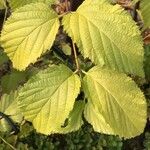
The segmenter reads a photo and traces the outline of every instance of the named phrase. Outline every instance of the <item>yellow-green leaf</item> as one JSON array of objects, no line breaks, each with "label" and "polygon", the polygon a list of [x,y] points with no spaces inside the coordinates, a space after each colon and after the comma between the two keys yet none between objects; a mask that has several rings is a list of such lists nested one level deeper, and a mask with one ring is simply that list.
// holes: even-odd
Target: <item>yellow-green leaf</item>
[{"label": "yellow-green leaf", "polygon": [[13,64],[13,67],[19,70],[25,70],[25,69],[30,63],[34,63],[37,59],[39,57],[51,47],[55,39],[55,37],[58,31],[59,25],[59,20],[56,13],[51,10],[48,5],[47,5],[43,3],[37,3],[33,4],[30,4],[20,8],[15,11],[6,22],[2,31],[1,38],[1,44],[7,54],[11,60]]},{"label": "yellow-green leaf", "polygon": [[97,67],[95,67],[89,71],[84,78],[83,85],[84,91],[88,100],[84,113],[84,115],[87,121],[92,124],[95,131],[102,133],[109,134],[118,135],[121,137],[130,138],[138,135],[142,133],[144,129],[146,122],[146,118],[147,118],[146,114],[147,110],[146,105],[146,101],[143,94],[131,78],[127,77],[125,74],[114,71],[108,69]]},{"label": "yellow-green leaf", "polygon": [[61,128],[65,121],[68,117],[70,112],[73,108],[74,103],[77,96],[79,92],[80,86],[80,81],[79,77],[70,70],[70,69],[63,65],[59,65],[61,66],[52,66],[49,68],[45,70],[40,72],[32,77],[19,92],[19,96],[18,98],[20,107],[23,112],[25,119],[32,122],[34,127],[37,131],[38,132],[48,135],[49,134],[54,133],[59,129]]},{"label": "yellow-green leaf", "polygon": [[[0,102],[0,112],[5,113],[3,114],[8,115],[9,118],[13,120],[12,121],[20,123],[22,121],[23,117],[21,112],[19,108],[18,109],[17,100],[17,93],[18,95],[17,90],[16,92],[12,92],[8,95],[9,94],[5,94],[1,97]],[[8,131],[10,129],[10,125],[8,123],[5,119],[6,118],[2,118],[1,120],[0,118],[0,131]]]},{"label": "yellow-green leaf", "polygon": [[135,23],[132,19],[130,15],[126,12],[118,5],[113,6],[107,2],[103,1],[102,2],[98,0],[93,1],[89,0],[86,0],[76,11],[68,14],[63,18],[63,22],[64,28],[69,35],[77,45],[79,49],[85,58],[87,57],[91,59],[94,63],[102,66],[105,65],[112,69],[117,70],[121,72],[129,73],[141,76],[144,76],[143,67],[143,54],[144,56],[141,34],[138,28]]},{"label": "yellow-green leaf", "polygon": [[83,124],[82,115],[85,105],[86,104],[82,101],[76,101],[74,105],[74,107],[72,111],[70,113],[68,118],[67,119],[67,125],[64,127],[62,127],[56,130],[55,133],[64,134],[79,130],[80,128]]},{"label": "yellow-green leaf", "polygon": [[14,10],[18,8],[31,3],[42,2],[48,5],[52,4],[56,2],[56,0],[8,0],[10,6],[12,10]]}]

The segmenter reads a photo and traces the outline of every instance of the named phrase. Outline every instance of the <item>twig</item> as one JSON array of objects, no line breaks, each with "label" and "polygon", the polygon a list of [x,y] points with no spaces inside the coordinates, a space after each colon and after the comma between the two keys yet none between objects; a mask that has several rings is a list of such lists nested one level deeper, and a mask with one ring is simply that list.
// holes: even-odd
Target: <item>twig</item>
[{"label": "twig", "polygon": [[73,50],[75,59],[76,67],[76,71],[74,72],[79,72],[80,70],[80,68],[77,55],[76,48],[74,42],[72,41]]},{"label": "twig", "polygon": [[65,0],[66,12],[68,12],[69,11],[68,0]]},{"label": "twig", "polygon": [[84,73],[86,76],[87,74],[88,73],[83,70],[81,70],[83,74]]},{"label": "twig", "polygon": [[68,14],[69,12],[69,11],[62,14],[58,15],[58,18],[62,18],[63,16]]},{"label": "twig", "polygon": [[0,138],[3,142],[14,150],[18,150],[14,147],[9,143],[0,136]]}]

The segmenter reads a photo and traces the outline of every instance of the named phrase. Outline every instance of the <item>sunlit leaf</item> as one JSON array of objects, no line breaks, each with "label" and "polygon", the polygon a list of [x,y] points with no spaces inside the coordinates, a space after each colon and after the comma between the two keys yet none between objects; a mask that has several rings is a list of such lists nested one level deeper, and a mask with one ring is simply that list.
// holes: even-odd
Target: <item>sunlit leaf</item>
[{"label": "sunlit leaf", "polygon": [[68,118],[67,119],[67,125],[64,127],[62,127],[56,131],[55,132],[55,133],[59,132],[57,133],[63,133],[63,134],[79,130],[80,128],[83,124],[82,115],[85,104],[83,101],[77,101],[77,103],[76,101],[73,109],[70,113]]},{"label": "sunlit leaf", "polygon": [[64,28],[69,35],[77,45],[79,49],[85,58],[87,57],[91,59],[94,63],[102,66],[105,65],[112,69],[117,70],[121,72],[129,73],[141,76],[144,76],[143,69],[143,46],[142,42],[141,33],[129,14],[122,9],[119,5],[112,5],[107,2],[97,0],[93,1],[91,0],[87,0],[78,8],[76,12],[70,13],[63,17],[63,22]]},{"label": "sunlit leaf", "polygon": [[102,133],[109,134],[118,135],[121,137],[130,138],[138,135],[142,133],[144,129],[146,122],[146,117],[147,119],[146,112],[147,112],[146,105],[146,101],[143,94],[134,82],[128,77],[124,74],[121,74],[115,71],[113,71],[108,69],[97,67],[95,67],[89,71],[84,78],[83,87],[84,87],[84,91],[88,100],[88,102],[85,109],[84,115],[88,122],[92,124],[95,131]]},{"label": "sunlit leaf", "polygon": [[14,12],[6,22],[2,31],[1,38],[1,44],[7,54],[11,60],[13,64],[13,67],[19,70],[25,70],[25,69],[30,63],[34,63],[37,59],[39,57],[51,47],[55,39],[59,26],[59,21],[56,13],[51,10],[48,5],[47,5],[43,3],[37,3],[33,4],[27,5],[18,9]]},{"label": "sunlit leaf", "polygon": [[78,76],[73,73],[70,69],[63,65],[59,65],[61,66],[53,66],[45,70],[40,72],[32,77],[19,92],[19,98],[18,96],[19,104],[19,105],[21,109],[22,110],[26,120],[31,121],[37,132],[40,132],[44,134],[50,134],[56,131],[63,125],[65,121],[68,117],[70,112],[73,108],[75,100],[79,92],[80,86],[80,80]]},{"label": "sunlit leaf", "polygon": [[14,10],[18,8],[31,3],[42,2],[50,6],[50,4],[52,4],[56,2],[56,0],[8,0],[10,6],[12,10]]}]

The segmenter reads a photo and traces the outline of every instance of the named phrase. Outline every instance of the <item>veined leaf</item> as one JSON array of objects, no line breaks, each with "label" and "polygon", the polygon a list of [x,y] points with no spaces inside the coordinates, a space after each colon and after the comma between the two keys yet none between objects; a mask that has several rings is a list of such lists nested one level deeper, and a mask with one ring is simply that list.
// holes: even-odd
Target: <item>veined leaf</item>
[{"label": "veined leaf", "polygon": [[22,110],[26,120],[31,121],[36,130],[44,134],[49,134],[54,133],[63,125],[65,121],[68,117],[70,112],[73,108],[74,103],[77,96],[79,92],[80,86],[80,80],[78,76],[73,73],[70,69],[63,65],[59,65],[61,66],[53,66],[39,73],[31,78],[20,91],[19,94],[18,101],[19,99],[19,105],[21,109]]},{"label": "veined leaf", "polygon": [[148,0],[141,0],[141,7],[140,8],[141,12],[144,22],[144,26],[145,28],[150,27],[150,1]]},{"label": "veined leaf", "polygon": [[138,135],[142,133],[144,129],[146,122],[146,101],[143,94],[134,82],[128,77],[125,74],[114,71],[108,69],[97,67],[95,67],[89,71],[84,78],[83,85],[84,91],[88,100],[84,114],[88,122],[92,124],[95,131],[107,134],[111,134],[118,135],[121,137],[130,138]]},{"label": "veined leaf", "polygon": [[36,3],[34,4],[26,5],[15,11],[12,15],[6,22],[2,31],[1,38],[1,44],[7,54],[13,63],[13,67],[19,70],[25,70],[25,69],[30,63],[34,63],[37,59],[39,57],[51,47],[52,45],[58,30],[59,26],[59,20],[56,13],[51,10],[48,5],[47,5],[43,3]]},{"label": "veined leaf", "polygon": [[[18,95],[17,90],[16,92],[12,92],[8,95],[9,94],[5,94],[1,97],[0,104],[0,112],[4,113],[6,115],[15,122],[21,123],[19,122],[21,122],[23,118],[22,113],[21,114],[19,107],[18,109],[17,100],[17,93]],[[0,131],[8,131],[10,127],[8,123],[5,119],[6,118],[2,118],[1,120],[0,118]]]},{"label": "veined leaf", "polygon": [[12,10],[16,10],[15,9],[23,6],[31,3],[42,2],[47,4],[48,5],[52,4],[56,2],[56,0],[8,0],[10,6]]},{"label": "veined leaf", "polygon": [[116,6],[111,5],[107,2],[101,1],[103,2],[87,0],[78,8],[76,12],[73,12],[63,17],[63,22],[64,28],[69,35],[77,45],[84,57],[89,57],[94,63],[103,66],[105,63],[110,69],[115,69],[121,72],[129,73],[141,76],[144,76],[143,69],[143,48],[142,39],[139,32],[138,28],[135,23],[132,19],[119,5],[114,5]]},{"label": "veined leaf", "polygon": [[58,134],[62,133],[64,134],[79,130],[80,128],[83,124],[82,115],[85,105],[86,104],[82,101],[77,101],[77,103],[76,101],[73,109],[70,113],[68,118],[68,122],[67,126],[63,127],[61,127],[60,129],[56,129],[58,130],[54,132],[56,133],[60,133]]}]

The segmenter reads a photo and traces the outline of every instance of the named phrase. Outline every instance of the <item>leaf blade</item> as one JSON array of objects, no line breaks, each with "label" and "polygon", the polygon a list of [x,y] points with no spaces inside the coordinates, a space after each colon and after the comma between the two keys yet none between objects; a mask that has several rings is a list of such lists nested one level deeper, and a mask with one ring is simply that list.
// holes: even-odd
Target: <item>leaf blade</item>
[{"label": "leaf blade", "polygon": [[48,5],[54,3],[55,3],[56,0],[8,0],[10,6],[13,11],[17,9],[18,8],[31,3],[41,2],[47,4]]},{"label": "leaf blade", "polygon": [[25,118],[27,120],[32,122],[37,131],[46,134],[50,134],[56,131],[56,129],[61,127],[68,116],[73,107],[75,100],[79,92],[80,86],[80,81],[78,76],[73,73],[73,72],[63,65],[59,65],[61,66],[53,66],[46,70],[32,77],[22,89],[19,93],[18,101],[19,99],[19,105],[24,114]]},{"label": "leaf blade", "polygon": [[14,68],[18,69],[19,70],[25,70],[25,69],[30,63],[34,63],[37,59],[39,57],[51,47],[55,39],[55,37],[58,31],[59,25],[59,21],[56,13],[55,13],[51,10],[49,8],[46,4],[42,3],[37,3],[33,4],[27,5],[19,9],[13,13],[11,17],[7,20],[2,31],[1,38],[1,44],[7,54],[13,63]]},{"label": "leaf blade", "polygon": [[73,109],[70,113],[68,119],[68,124],[64,127],[62,127],[56,130],[55,133],[64,134],[72,132],[79,130],[82,125],[83,125],[82,114],[85,104],[83,101],[76,101]]},{"label": "leaf blade", "polygon": [[143,48],[142,39],[138,28],[133,21],[129,15],[118,5],[113,6],[106,2],[101,2],[95,1],[95,3],[91,3],[93,2],[89,0],[83,3],[78,9],[77,11],[64,16],[63,21],[63,25],[65,30],[77,45],[79,49],[85,58],[90,58],[94,63],[102,66],[105,65],[113,69],[117,70],[121,72],[129,73],[141,76],[144,76],[143,67]]},{"label": "leaf blade", "polygon": [[[18,106],[17,101],[18,92],[16,91],[14,92],[9,93],[11,94],[5,94],[1,97],[0,104],[0,112],[4,113],[4,114],[9,116],[9,118],[13,120],[15,122],[20,123],[23,119],[22,113],[21,112]],[[1,120],[0,118],[0,131],[4,131],[4,132],[9,130],[10,127],[9,126],[6,120],[4,119],[6,118],[2,118]]]},{"label": "leaf blade", "polygon": [[[95,131],[102,132],[106,134],[111,134],[118,135],[121,137],[130,138],[138,135],[141,134],[144,129],[146,121],[146,101],[144,97],[144,96],[140,90],[132,80],[124,74],[116,73],[118,72],[107,69],[98,67],[94,67],[94,68],[90,70],[84,78],[83,84],[84,90],[85,93],[88,99],[88,103],[87,105],[84,113],[86,118],[93,126],[95,130]],[[91,94],[94,93],[93,95]],[[138,119],[137,117],[138,114]],[[96,116],[95,118],[93,117]]]}]

